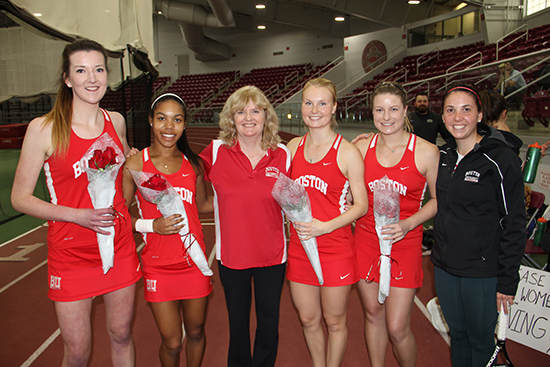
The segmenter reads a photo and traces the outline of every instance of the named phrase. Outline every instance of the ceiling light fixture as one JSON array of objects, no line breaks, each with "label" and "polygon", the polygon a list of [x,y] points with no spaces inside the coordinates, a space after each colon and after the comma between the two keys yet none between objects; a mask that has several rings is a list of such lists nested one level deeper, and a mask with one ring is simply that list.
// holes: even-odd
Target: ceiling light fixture
[{"label": "ceiling light fixture", "polygon": [[334,19],[339,22],[345,21],[345,17],[343,16],[336,16]]},{"label": "ceiling light fixture", "polygon": [[420,4],[420,0],[409,0],[408,3],[408,4],[412,5],[416,5]]},{"label": "ceiling light fixture", "polygon": [[266,29],[266,26],[264,25],[259,25],[258,24],[257,29],[263,30]]},{"label": "ceiling light fixture", "polygon": [[37,17],[41,17],[43,15],[40,13],[33,13],[33,15]]},{"label": "ceiling light fixture", "polygon": [[266,7],[265,2],[263,1],[258,1],[255,6],[256,9],[265,9]]}]

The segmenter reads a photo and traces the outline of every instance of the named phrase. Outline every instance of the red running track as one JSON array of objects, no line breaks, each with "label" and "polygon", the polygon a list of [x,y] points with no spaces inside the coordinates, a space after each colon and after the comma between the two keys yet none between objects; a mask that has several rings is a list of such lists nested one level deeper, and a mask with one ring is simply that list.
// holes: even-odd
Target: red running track
[{"label": "red running track", "polygon": [[[46,227],[38,227],[29,233],[0,245],[0,367],[17,367],[21,366],[48,367],[61,365],[63,354],[63,344],[60,336],[53,304],[47,297],[47,270]],[[424,286],[418,290],[416,304],[413,309],[411,324],[418,346],[417,366],[433,367],[450,366],[450,354],[448,344],[426,316],[425,305],[434,296],[433,269],[428,257],[423,257],[424,277]],[[214,260],[213,292],[210,296],[206,326],[207,343],[203,367],[225,367],[228,344],[228,328],[223,291],[217,272],[217,265]],[[291,301],[287,282],[284,287],[281,303],[280,342],[277,367],[302,367],[311,365],[298,318]],[[136,367],[160,366],[157,355],[160,337],[148,306],[143,297],[143,284],[141,280],[137,284],[135,313],[133,331],[136,347]],[[364,341],[363,326],[364,319],[357,289],[353,289],[348,310],[348,324],[349,334],[347,351],[342,366],[347,367],[370,366]],[[94,367],[110,366],[110,348],[105,326],[105,312],[102,297],[97,297],[93,303],[92,319],[93,327],[93,348],[89,366]],[[550,358],[542,353],[510,341],[507,344],[510,355],[516,362],[516,366],[550,366]],[[200,151],[217,135],[218,129],[191,127],[186,130],[195,151]],[[202,217],[208,256],[213,253],[214,236],[213,219],[210,215]],[[391,367],[398,365],[388,347],[386,366]],[[140,251],[142,244],[141,237],[136,234],[135,239]],[[293,134],[281,133],[284,140],[290,139]],[[251,331],[256,327],[252,321]],[[185,359],[182,355],[182,367]]]}]

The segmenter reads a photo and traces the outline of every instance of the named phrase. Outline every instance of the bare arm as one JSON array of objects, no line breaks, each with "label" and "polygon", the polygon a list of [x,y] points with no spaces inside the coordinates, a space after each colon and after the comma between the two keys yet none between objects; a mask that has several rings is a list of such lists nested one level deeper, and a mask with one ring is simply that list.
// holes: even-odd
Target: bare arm
[{"label": "bare arm", "polygon": [[287,147],[291,153],[293,159],[297,149],[297,148],[301,139],[301,137],[295,137],[297,138],[293,138],[290,142],[287,143]]},{"label": "bare arm", "polygon": [[355,144],[359,150],[364,161],[366,154],[366,153],[374,135],[370,135],[369,137],[360,139],[355,138],[352,142],[352,144]]},{"label": "bare arm", "polygon": [[[135,183],[129,170],[130,169],[137,171],[142,171],[143,167],[143,163],[140,155],[134,155],[127,159],[123,172],[123,196],[129,209],[131,207],[136,189]],[[175,214],[164,218],[162,216],[153,220],[153,231],[158,234],[165,235],[176,234],[184,225],[180,223],[184,220],[180,214]],[[135,228],[136,221],[141,218],[131,215],[132,223],[132,228],[135,232]]]},{"label": "bare arm", "polygon": [[364,133],[357,136],[351,141],[352,144],[356,144],[361,141],[367,139],[371,140],[369,139],[376,134],[373,133],[372,132],[368,133]]},{"label": "bare arm", "polygon": [[12,206],[18,211],[39,218],[53,221],[72,222],[102,234],[110,234],[99,228],[114,226],[113,210],[109,208],[101,209],[91,209],[75,208],[49,203],[34,196],[34,190],[43,165],[48,156],[52,154],[51,139],[51,124],[43,128],[42,124],[43,118],[37,118],[30,123],[27,130],[21,151],[20,159],[16,171],[11,196]]},{"label": "bare arm", "polygon": [[209,213],[213,212],[213,196],[207,196],[207,189],[206,184],[204,178],[204,167],[202,167],[202,171],[197,173],[196,188],[196,203],[199,213]]},{"label": "bare arm", "polygon": [[134,148],[130,148],[127,141],[125,120],[121,114],[114,112],[108,112],[111,118],[115,129],[120,140],[123,145],[125,157],[130,157],[138,152],[138,150]]},{"label": "bare arm", "polygon": [[142,161],[140,156],[134,156],[127,159],[124,166],[122,170],[123,176],[123,196],[126,202],[126,206],[130,209],[133,201],[136,188],[135,183],[129,170],[140,171],[142,170]]},{"label": "bare arm", "polygon": [[419,172],[425,176],[430,192],[430,199],[419,211],[407,218],[402,220],[395,224],[384,226],[384,229],[392,229],[384,232],[386,234],[392,234],[386,238],[391,239],[394,243],[404,238],[409,231],[415,228],[431,218],[436,214],[437,209],[436,188],[435,189],[439,162],[439,149],[434,145],[424,140],[418,139],[415,151],[415,161]]},{"label": "bare arm", "polygon": [[545,143],[540,147],[542,147],[541,151],[541,155],[543,158],[546,154],[546,152],[550,144],[550,141],[549,141]]}]

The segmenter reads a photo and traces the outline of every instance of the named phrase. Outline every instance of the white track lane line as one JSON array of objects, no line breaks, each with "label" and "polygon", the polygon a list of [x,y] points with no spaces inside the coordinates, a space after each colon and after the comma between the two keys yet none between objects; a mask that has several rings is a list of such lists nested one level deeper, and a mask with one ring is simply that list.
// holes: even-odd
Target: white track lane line
[{"label": "white track lane line", "polygon": [[44,260],[44,261],[37,265],[36,266],[6,285],[5,287],[0,288],[0,293],[4,292],[6,290],[17,283],[22,280],[29,275],[43,266],[47,263],[47,260]]},{"label": "white track lane line", "polygon": [[19,367],[28,367],[40,356],[42,352],[46,350],[49,346],[60,334],[60,329],[58,328],[28,359]]},{"label": "white track lane line", "polygon": [[0,243],[0,247],[2,247],[12,242],[29,234],[43,227],[47,226],[47,223],[43,224],[30,230],[12,239],[1,244]]}]

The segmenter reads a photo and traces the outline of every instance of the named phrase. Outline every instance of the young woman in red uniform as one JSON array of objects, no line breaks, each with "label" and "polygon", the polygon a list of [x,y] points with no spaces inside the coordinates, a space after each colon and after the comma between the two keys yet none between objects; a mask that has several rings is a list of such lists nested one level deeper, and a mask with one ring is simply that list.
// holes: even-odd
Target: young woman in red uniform
[{"label": "young woman in red uniform", "polygon": [[[307,346],[315,367],[335,367],[341,364],[347,344],[346,314],[351,286],[358,281],[355,253],[350,223],[365,214],[368,205],[367,195],[363,178],[364,168],[359,150],[335,132],[336,88],[332,81],[321,78],[308,81],[302,92],[302,114],[309,131],[304,137],[296,138],[289,142],[288,147],[293,156],[291,178],[305,186],[311,202],[313,221],[308,223],[295,222],[291,232],[287,277],[290,281],[291,296],[298,312]],[[316,236],[321,265],[325,283],[320,286],[312,267],[300,242],[300,238],[308,239]],[[353,194],[354,203],[346,212],[345,207],[348,190]],[[328,344],[326,347],[323,326],[324,319],[328,330]]]},{"label": "young woman in red uniform", "polygon": [[[65,347],[63,366],[86,366],[90,354],[92,333],[90,320],[93,297],[103,295],[106,310],[107,328],[111,342],[113,366],[133,366],[135,357],[133,341],[130,328],[133,314],[135,283],[141,276],[141,272],[131,228],[130,217],[122,195],[122,174],[117,175],[116,192],[112,208],[102,208],[94,209],[87,190],[88,182],[87,175],[81,170],[79,161],[96,139],[105,133],[109,134],[122,151],[127,155],[131,152],[126,140],[125,121],[119,113],[102,111],[98,105],[107,88],[107,54],[104,48],[96,42],[88,40],[78,40],[65,47],[62,58],[62,70],[59,89],[54,109],[45,116],[35,119],[30,123],[24,141],[12,191],[12,206],[20,212],[48,220],[48,272],[50,289],[48,295],[54,302],[58,320]],[[100,227],[115,227],[114,250],[114,267],[103,274],[96,233],[109,234]],[[34,196],[33,192],[42,166],[46,174],[51,203],[46,202]]]},{"label": "young woman in red uniform", "polygon": [[[379,133],[367,139],[359,140],[356,144],[364,157],[365,179],[369,200],[369,212],[358,220],[355,227],[355,240],[360,281],[358,285],[365,311],[365,335],[370,362],[373,367],[384,366],[388,340],[392,342],[394,354],[400,366],[416,366],[416,343],[410,328],[410,318],[415,292],[422,284],[423,276],[421,259],[422,223],[434,216],[436,211],[435,183],[438,169],[439,152],[436,146],[409,132],[410,124],[406,117],[406,93],[399,83],[384,82],[375,87],[372,95],[373,117],[374,123]],[[383,304],[378,303],[380,250],[373,212],[373,190],[377,181],[387,175],[394,183],[393,188],[400,191],[400,222],[383,227],[388,238],[392,240],[392,275],[389,295]],[[430,190],[431,198],[423,208],[422,204],[427,186]]]},{"label": "young woman in red uniform", "polygon": [[[162,341],[159,351],[160,362],[163,367],[179,366],[181,348],[183,336],[182,321],[185,329],[186,343],[186,367],[200,367],[203,358],[206,339],[204,329],[208,295],[213,291],[209,276],[205,276],[191,260],[187,260],[179,232],[183,226],[181,215],[177,214],[164,218],[155,204],[146,201],[136,188],[130,172],[125,168],[123,189],[127,205],[131,206],[135,192],[141,218],[131,218],[136,230],[141,232],[146,245],[141,256],[145,286],[145,298],[150,304]],[[149,120],[155,137],[153,144],[138,154],[128,159],[125,167],[133,170],[159,174],[164,176],[182,197],[188,220],[189,230],[200,244],[204,252],[205,248],[198,212],[212,212],[212,203],[208,200],[203,175],[204,169],[201,158],[190,149],[185,132],[187,121],[186,106],[180,97],[170,92],[160,96],[152,103]]]}]

